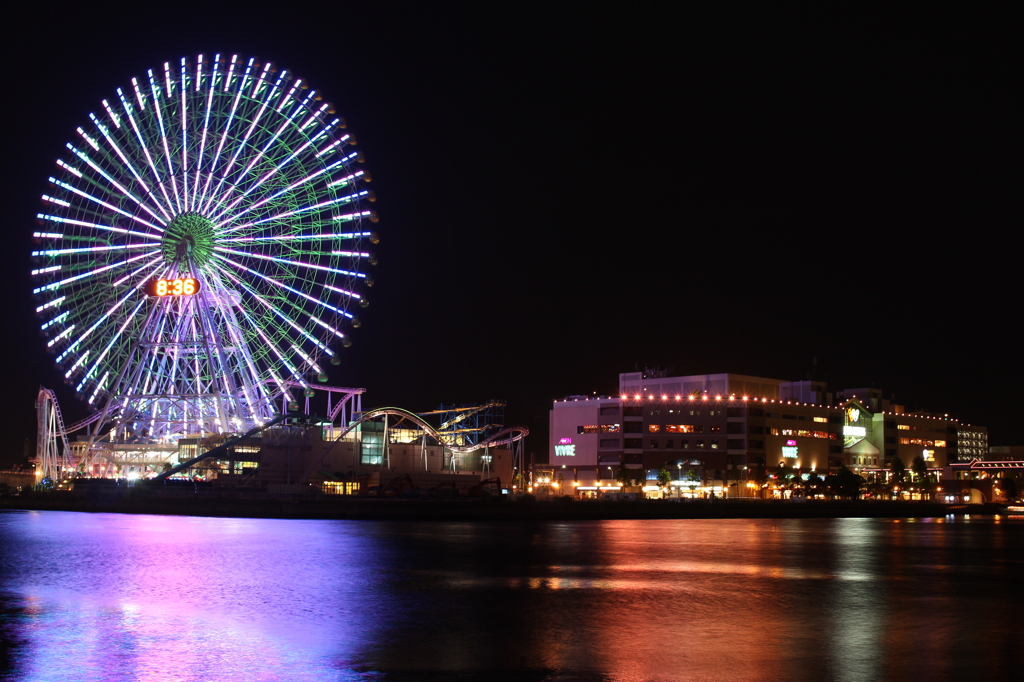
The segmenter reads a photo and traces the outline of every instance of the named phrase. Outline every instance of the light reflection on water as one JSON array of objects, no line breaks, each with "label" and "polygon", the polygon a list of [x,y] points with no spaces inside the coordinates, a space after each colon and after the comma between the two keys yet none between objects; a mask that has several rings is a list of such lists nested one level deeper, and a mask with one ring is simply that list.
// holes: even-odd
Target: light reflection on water
[{"label": "light reflection on water", "polygon": [[11,652],[0,663],[11,680],[226,680],[475,679],[598,680],[800,680],[973,679],[983,670],[989,679],[1015,679],[1024,666],[1014,589],[1024,567],[1024,523],[983,521],[913,522],[864,519],[618,521],[526,524],[302,521],[26,512],[0,514],[0,648]]}]

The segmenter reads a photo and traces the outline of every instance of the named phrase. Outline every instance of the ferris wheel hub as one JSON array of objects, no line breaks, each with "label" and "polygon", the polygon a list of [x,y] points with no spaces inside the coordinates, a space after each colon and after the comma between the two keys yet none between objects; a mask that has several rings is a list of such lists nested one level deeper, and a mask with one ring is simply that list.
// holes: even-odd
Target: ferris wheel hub
[{"label": "ferris wheel hub", "polygon": [[161,249],[166,261],[171,262],[178,260],[186,253],[191,257],[192,261],[197,267],[206,263],[212,255],[215,242],[214,235],[214,225],[210,220],[198,212],[188,211],[176,215],[165,229],[162,240]]}]

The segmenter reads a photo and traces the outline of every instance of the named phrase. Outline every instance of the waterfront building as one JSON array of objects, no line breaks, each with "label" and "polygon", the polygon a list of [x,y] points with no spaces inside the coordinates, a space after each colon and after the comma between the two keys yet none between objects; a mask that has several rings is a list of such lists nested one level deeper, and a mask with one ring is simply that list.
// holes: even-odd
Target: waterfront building
[{"label": "waterfront building", "polygon": [[996,452],[990,452],[987,428],[982,426],[968,425],[961,425],[958,430],[958,443],[957,458],[961,461],[970,461],[974,459],[986,459],[991,456],[995,459],[1019,459],[1024,457],[1024,447],[1012,457],[1008,447],[1000,449]]},{"label": "waterfront building", "polygon": [[919,455],[931,469],[940,469],[956,458],[960,423],[947,415],[907,412],[904,407],[885,398],[881,390],[873,388],[848,389],[831,393],[824,381],[789,381],[728,373],[669,377],[665,372],[620,373],[618,396],[571,396],[554,402],[550,415],[549,464],[537,466],[535,480],[556,483],[561,494],[573,488],[582,496],[618,495],[627,488],[620,479],[645,480],[644,486],[633,486],[635,491],[658,496],[752,496],[761,494],[754,478],[784,470],[805,478],[813,474],[824,476],[844,466],[858,473],[869,474],[888,468],[895,456],[909,469]]},{"label": "waterfront building", "polygon": [[[314,485],[326,493],[351,494],[382,488],[400,481],[403,489],[427,489],[445,485],[451,490],[469,488],[484,480],[499,479],[504,487],[510,486],[513,475],[513,456],[508,448],[484,448],[468,453],[456,452],[423,436],[423,430],[391,426],[385,430],[383,422],[364,422],[342,437],[343,428],[332,426],[300,426],[275,428],[231,446],[222,458],[201,461],[190,474],[214,479],[217,486],[289,491],[290,487]],[[177,461],[185,462],[214,446],[211,442],[202,443],[194,440],[181,442]]]}]

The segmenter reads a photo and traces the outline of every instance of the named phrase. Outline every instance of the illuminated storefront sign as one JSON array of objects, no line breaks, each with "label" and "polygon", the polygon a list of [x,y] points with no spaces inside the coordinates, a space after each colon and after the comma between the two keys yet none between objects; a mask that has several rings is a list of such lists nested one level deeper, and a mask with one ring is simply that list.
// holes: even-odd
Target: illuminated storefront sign
[{"label": "illuminated storefront sign", "polygon": [[575,446],[572,442],[572,437],[564,437],[559,439],[559,443],[554,446],[555,456],[575,456]]},{"label": "illuminated storefront sign", "polygon": [[[852,405],[846,408],[845,413],[845,423],[843,427],[844,447],[849,448],[868,437],[868,426],[871,420],[868,415],[862,413],[861,409]],[[862,416],[867,417],[862,423],[861,420]]]},{"label": "illuminated storefront sign", "polygon": [[797,441],[791,439],[786,441],[786,445],[782,447],[782,456],[785,458],[798,458],[799,449],[797,445]]}]

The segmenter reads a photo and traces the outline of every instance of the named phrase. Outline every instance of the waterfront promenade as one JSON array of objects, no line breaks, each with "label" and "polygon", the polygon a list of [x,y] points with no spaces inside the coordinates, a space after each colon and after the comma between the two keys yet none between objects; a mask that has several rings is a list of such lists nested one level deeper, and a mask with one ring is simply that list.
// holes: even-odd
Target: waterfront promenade
[{"label": "waterfront promenade", "polygon": [[272,518],[470,521],[649,519],[808,518],[931,518],[957,514],[998,514],[1006,510],[998,505],[955,505],[916,501],[815,501],[799,502],[775,500],[593,501],[485,498],[469,499],[414,499],[341,496],[271,497],[259,492],[167,491],[128,488],[122,491],[88,495],[62,492],[35,492],[13,497],[0,498],[0,509],[48,510],[227,517]]}]

